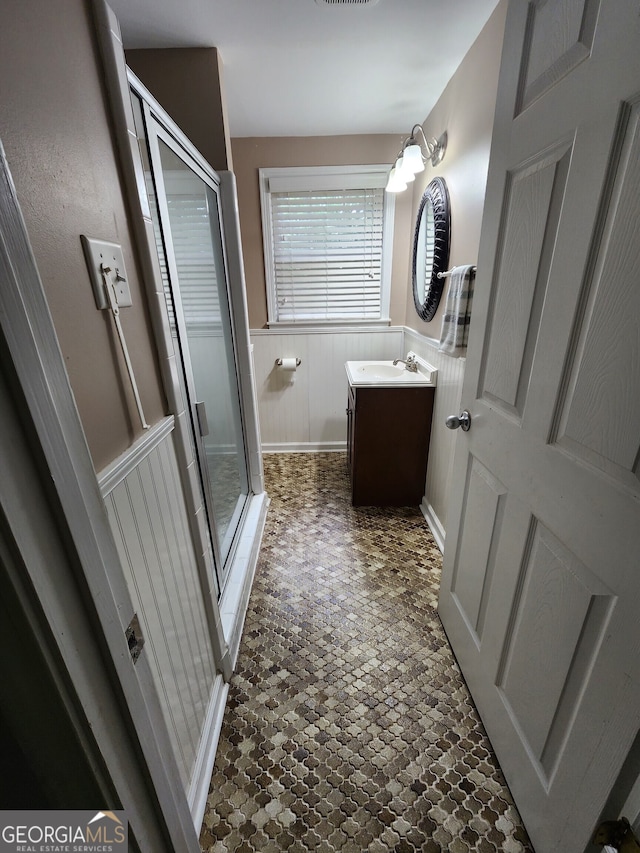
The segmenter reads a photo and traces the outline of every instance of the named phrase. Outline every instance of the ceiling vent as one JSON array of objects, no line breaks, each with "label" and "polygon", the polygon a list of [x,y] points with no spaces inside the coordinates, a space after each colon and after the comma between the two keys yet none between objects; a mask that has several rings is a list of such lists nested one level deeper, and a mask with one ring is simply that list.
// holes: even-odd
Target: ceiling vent
[{"label": "ceiling vent", "polygon": [[321,6],[340,7],[346,7],[344,6],[352,7],[373,6],[377,4],[380,0],[315,0],[316,3]]}]

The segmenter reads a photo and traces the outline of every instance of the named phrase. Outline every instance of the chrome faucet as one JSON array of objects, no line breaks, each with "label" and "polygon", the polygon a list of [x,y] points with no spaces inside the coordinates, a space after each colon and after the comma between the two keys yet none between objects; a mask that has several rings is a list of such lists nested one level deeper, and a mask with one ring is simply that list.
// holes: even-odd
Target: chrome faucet
[{"label": "chrome faucet", "polygon": [[414,373],[418,373],[418,365],[415,356],[411,355],[408,355],[406,360],[400,359],[396,359],[393,361],[393,365],[397,365],[399,363],[403,363],[407,371]]}]

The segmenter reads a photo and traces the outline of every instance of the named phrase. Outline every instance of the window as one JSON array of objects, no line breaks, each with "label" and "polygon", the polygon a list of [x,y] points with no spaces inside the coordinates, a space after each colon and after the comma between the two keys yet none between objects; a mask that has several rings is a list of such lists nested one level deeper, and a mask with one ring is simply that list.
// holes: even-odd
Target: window
[{"label": "window", "polygon": [[351,166],[260,170],[260,180],[269,324],[388,323],[391,261],[393,230],[393,196],[384,192],[389,166]]}]

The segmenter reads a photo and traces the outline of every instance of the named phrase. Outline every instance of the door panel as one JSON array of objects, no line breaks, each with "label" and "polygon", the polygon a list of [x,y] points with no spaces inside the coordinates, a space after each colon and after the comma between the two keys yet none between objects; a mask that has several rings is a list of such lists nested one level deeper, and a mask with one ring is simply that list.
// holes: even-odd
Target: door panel
[{"label": "door panel", "polygon": [[152,121],[150,143],[157,191],[157,211],[156,233],[162,233],[166,259],[165,268],[174,340],[185,369],[183,388],[191,411],[196,451],[209,522],[213,536],[219,589],[223,587],[232,547],[247,501],[249,490],[240,401],[217,189],[162,128]]},{"label": "door panel", "polygon": [[532,23],[530,29],[529,41],[522,66],[522,73],[524,80],[523,95],[520,110],[524,109],[589,56],[600,4],[599,0],[538,0],[531,4]]},{"label": "door panel", "polygon": [[528,158],[526,163],[510,171],[503,215],[504,224],[498,250],[497,292],[490,319],[490,330],[483,382],[483,395],[502,404],[517,417],[521,417],[530,377],[531,366],[557,229],[558,218],[566,185],[571,146],[564,141],[551,151],[544,151]]},{"label": "door panel", "polygon": [[[496,682],[506,706],[521,728],[529,750],[548,772],[549,760],[555,750],[546,749],[560,720],[570,717],[566,710],[575,710],[576,700],[584,685],[585,665],[593,656],[595,643],[601,634],[611,598],[603,584],[541,523],[532,518],[532,531],[521,570],[504,645],[501,653]],[[559,714],[561,703],[566,713]]]},{"label": "door panel", "polygon": [[640,436],[640,292],[636,283],[640,261],[640,159],[638,141],[640,6],[636,0],[544,3],[513,0],[509,12],[480,251],[474,312],[461,406],[472,413],[471,431],[458,436],[439,612],[538,853],[582,853],[617,781],[640,724],[639,628],[633,604],[640,598],[637,556],[640,551],[640,490],[637,477]]},{"label": "door panel", "polygon": [[602,233],[594,247],[594,270],[583,295],[584,312],[576,324],[576,345],[569,361],[566,373],[567,391],[559,408],[559,428],[555,441],[569,453],[604,470],[633,488],[638,474],[638,458],[640,447],[640,400],[637,391],[640,386],[640,336],[636,333],[640,316],[640,290],[636,284],[640,264],[640,244],[634,238],[634,224],[640,214],[640,105],[637,101],[628,111],[619,140],[622,152],[616,172],[611,201]]},{"label": "door panel", "polygon": [[465,516],[459,538],[459,552],[456,558],[451,588],[466,619],[475,641],[478,645],[481,638],[488,593],[491,588],[495,558],[492,548],[492,539],[496,536],[502,521],[506,491],[500,482],[476,460],[469,457],[471,463],[466,492]]}]

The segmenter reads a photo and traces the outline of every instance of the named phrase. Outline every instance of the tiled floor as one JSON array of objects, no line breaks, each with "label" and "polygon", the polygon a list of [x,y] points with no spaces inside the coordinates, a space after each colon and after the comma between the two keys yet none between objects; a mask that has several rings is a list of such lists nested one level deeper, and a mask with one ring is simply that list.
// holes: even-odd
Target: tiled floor
[{"label": "tiled floor", "polygon": [[266,455],[267,488],[272,500],[236,674],[233,678],[201,836],[202,851],[272,852],[395,851],[518,853],[532,850],[436,615],[440,554],[418,509],[353,509],[343,454]]}]

